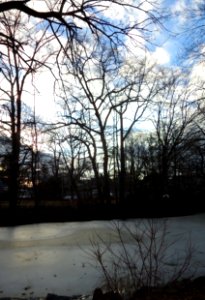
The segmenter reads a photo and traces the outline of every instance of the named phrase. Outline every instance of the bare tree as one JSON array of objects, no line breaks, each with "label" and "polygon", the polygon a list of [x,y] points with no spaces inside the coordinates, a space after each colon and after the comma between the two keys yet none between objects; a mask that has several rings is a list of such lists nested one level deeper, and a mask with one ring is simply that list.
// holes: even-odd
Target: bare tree
[{"label": "bare tree", "polygon": [[[75,65],[74,69],[70,69],[68,65],[66,74],[70,76],[74,83],[71,88],[69,82],[63,81],[63,90],[65,94],[63,95],[64,101],[65,116],[67,120],[66,124],[70,126],[75,125],[84,131],[85,135],[81,140],[87,148],[90,157],[97,182],[97,186],[99,189],[99,194],[103,199],[108,201],[110,192],[109,183],[109,172],[108,167],[109,155],[108,138],[107,140],[109,118],[112,111],[112,106],[109,102],[108,96],[111,91],[109,86],[113,78],[109,78],[108,74],[115,73],[111,68],[117,69],[117,66],[114,65],[115,57],[113,57],[108,49],[104,47],[103,49],[99,50],[98,46],[95,44],[88,58],[84,44],[79,50],[79,60],[77,65]],[[103,176],[102,190],[99,183],[99,170],[97,165],[102,162],[101,172]],[[118,91],[116,89],[113,93]],[[118,88],[119,90],[123,88]]]},{"label": "bare tree", "polygon": [[[121,60],[116,62],[115,56],[112,55],[112,49],[106,44],[102,45],[96,44],[86,52],[85,44],[78,48],[78,61],[73,61],[73,68],[68,64],[64,63],[63,67],[65,75],[58,84],[62,84],[60,89],[63,101],[64,117],[66,126],[77,126],[84,132],[84,136],[80,138],[82,143],[86,145],[96,178],[99,183],[99,170],[98,166],[101,162],[101,172],[103,176],[103,182],[102,187],[97,184],[100,194],[104,200],[109,202],[110,192],[110,182],[111,170],[116,174],[114,169],[116,168],[115,162],[117,162],[119,179],[118,185],[121,204],[124,200],[125,178],[126,174],[125,167],[125,141],[137,123],[142,117],[148,105],[161,88],[158,84],[157,78],[152,71],[153,67],[146,63],[146,59],[140,61],[135,59],[131,64],[125,65],[124,57],[121,55]],[[119,155],[119,157],[114,157],[114,162],[112,163],[112,155],[114,147]],[[72,87],[69,82],[73,82]]]},{"label": "bare tree", "polygon": [[[125,75],[120,79],[120,86],[123,82],[125,88],[117,93],[109,95],[113,110],[116,115],[116,134],[116,138],[119,142],[119,164],[118,162],[119,170],[119,195],[120,203],[123,203],[125,199],[125,189],[126,167],[126,157],[125,144],[132,131],[136,128],[138,122],[143,120],[144,114],[152,101],[160,91],[162,88],[162,86],[158,85],[158,78],[154,72],[154,66],[146,62],[146,57],[139,61],[133,61],[124,66],[125,69]],[[129,69],[129,74],[126,70]]]},{"label": "bare tree", "polygon": [[[1,125],[10,137],[11,139],[11,148],[9,170],[9,191],[10,207],[15,208],[17,201],[19,178],[21,136],[22,126],[22,111],[23,99],[26,99],[26,91],[29,96],[30,91],[26,89],[27,80],[31,80],[33,74],[39,70],[43,66],[44,66],[47,59],[50,54],[48,53],[43,55],[39,54],[45,42],[45,31],[41,31],[35,41],[32,37],[34,33],[31,28],[30,32],[24,25],[25,19],[23,21],[21,15],[19,12],[18,14],[4,15],[3,22],[1,22],[1,30],[6,33],[1,40],[0,64],[1,70],[1,85],[0,89],[1,95],[1,107],[5,113],[4,117],[1,121]],[[19,40],[17,43],[17,36]],[[28,46],[28,40],[30,41]]]},{"label": "bare tree", "polygon": [[36,115],[35,106],[35,100],[33,110],[30,106],[22,105],[22,122],[21,120],[22,126],[21,143],[20,166],[20,177],[22,178],[22,182],[25,182],[25,177],[22,173],[22,169],[26,169],[27,171],[28,184],[30,189],[32,192],[31,194],[35,201],[35,205],[38,206],[39,202],[38,201],[38,185],[40,181],[41,157],[42,143],[39,139],[39,136],[43,134],[43,128],[42,121],[40,117]]},{"label": "bare tree", "polygon": [[162,92],[160,97],[158,97],[156,104],[156,111],[154,114],[153,122],[156,130],[156,143],[155,154],[157,155],[156,159],[158,163],[158,169],[161,180],[162,194],[167,194],[168,180],[171,174],[176,177],[179,170],[180,156],[180,152],[184,150],[184,139],[187,132],[198,114],[197,110],[195,108],[192,98],[192,92],[186,84],[183,79],[178,76],[172,75]]},{"label": "bare tree", "polygon": [[[157,9],[157,2],[145,1],[138,3],[127,1],[122,2],[117,0],[101,2],[103,1],[84,0],[79,2],[75,2],[71,0],[67,1],[64,0],[60,1],[44,1],[44,3],[39,4],[35,1],[27,0],[22,0],[20,1],[8,1],[0,3],[0,13],[18,11],[36,19],[40,19],[44,21],[48,24],[55,34],[57,39],[59,38],[59,33],[65,30],[65,36],[69,37],[69,40],[76,36],[76,33],[86,27],[93,34],[97,37],[102,34],[107,37],[111,41],[118,44],[120,40],[120,36],[129,34],[133,29],[137,29],[141,32],[148,33],[147,28],[150,24],[160,23],[161,19],[161,15]],[[134,15],[142,14],[143,18],[137,19],[131,22],[126,18],[124,18],[122,23],[121,20],[113,20],[113,12],[119,11],[123,14],[125,9],[128,13],[135,11]],[[1,33],[4,38],[7,34]],[[42,12],[42,4],[44,9]]]},{"label": "bare tree", "polygon": [[[50,54],[52,46],[56,54],[55,59],[56,60],[60,79],[62,79],[64,74],[64,63],[70,63],[75,71],[77,70],[79,78],[84,86],[84,91],[90,95],[90,88],[87,84],[87,78],[80,73],[77,64],[83,66],[90,54],[89,48],[91,44],[98,45],[98,44],[105,45],[109,44],[110,57],[119,62],[120,58],[119,51],[123,46],[127,46],[128,38],[135,42],[139,36],[148,39],[155,25],[161,25],[162,17],[158,9],[156,2],[145,1],[138,3],[128,1],[123,3],[117,0],[113,1],[96,1],[90,0],[77,2],[64,0],[60,1],[44,1],[45,6],[43,11],[36,1],[23,0],[21,1],[9,1],[0,3],[0,11],[1,25],[2,29],[0,34],[1,44],[6,51],[1,51],[0,55],[1,65],[1,73],[4,78],[6,85],[1,88],[4,110],[8,113],[7,118],[3,120],[4,125],[11,132],[12,148],[10,171],[10,192],[11,206],[15,206],[18,186],[19,164],[19,153],[21,138],[21,122],[22,96],[25,92],[25,84],[37,70],[45,64],[47,58]],[[104,159],[103,168],[105,176],[104,189],[105,193],[109,198],[108,163],[108,154],[105,136],[105,128],[101,121],[101,117],[97,116],[101,132],[101,138],[104,154]],[[120,10],[122,14],[122,19],[117,18],[113,18],[113,14],[116,10]],[[85,43],[81,57],[78,52],[79,44]],[[55,45],[50,43],[54,38],[57,42]],[[41,51],[46,49],[43,55],[40,59]],[[24,27],[25,22],[29,25],[29,29]],[[84,36],[88,40],[84,43]],[[94,107],[96,116],[98,112]],[[32,47],[27,52],[29,45]],[[6,84],[10,85],[9,89],[7,88]],[[85,130],[86,125],[82,124]],[[21,23],[21,18],[25,19]],[[97,175],[97,169],[95,171]]]}]

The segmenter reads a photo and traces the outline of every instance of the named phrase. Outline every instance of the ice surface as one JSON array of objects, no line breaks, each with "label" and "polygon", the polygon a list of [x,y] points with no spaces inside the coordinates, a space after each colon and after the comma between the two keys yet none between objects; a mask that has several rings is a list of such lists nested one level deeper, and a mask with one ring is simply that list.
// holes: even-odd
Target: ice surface
[{"label": "ice surface", "polygon": [[[97,235],[105,240],[114,241],[116,242],[114,234],[110,229],[111,222],[105,221],[91,221],[89,222],[53,223],[28,225],[12,227],[4,227],[0,228],[0,297],[5,297],[9,296],[16,297],[44,297],[48,293],[55,293],[61,295],[65,295],[88,294],[92,293],[93,289],[101,283],[100,274],[91,262],[86,251],[90,248],[90,241]],[[191,216],[171,218],[168,219],[168,228],[170,239],[177,240],[177,251],[182,251],[188,238],[190,238],[192,244],[196,250],[194,258],[194,262],[197,267],[197,274],[205,275],[205,241],[204,237],[205,227],[205,214]],[[126,220],[126,224],[133,224],[138,220]]]}]

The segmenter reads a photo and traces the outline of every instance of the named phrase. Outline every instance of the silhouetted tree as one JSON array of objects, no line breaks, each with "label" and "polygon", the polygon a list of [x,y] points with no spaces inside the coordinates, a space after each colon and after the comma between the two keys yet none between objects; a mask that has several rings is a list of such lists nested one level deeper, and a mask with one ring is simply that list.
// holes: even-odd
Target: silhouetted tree
[{"label": "silhouetted tree", "polygon": [[[78,38],[79,33],[87,31],[97,39],[102,35],[115,47],[115,46],[123,43],[126,36],[130,34],[133,39],[133,36],[144,35],[145,38],[149,38],[150,32],[147,30],[151,23],[153,25],[152,29],[157,24],[161,26],[162,16],[157,5],[156,0],[153,4],[149,1],[145,1],[138,3],[127,1],[110,0],[106,2],[89,0],[85,1],[75,2],[71,0],[53,1],[50,0],[39,3],[35,1],[28,0],[12,1],[0,2],[0,13],[4,18],[3,13],[7,12],[11,13],[16,12],[21,12],[29,17],[28,21],[36,25],[37,30],[39,25],[39,20],[48,26],[47,29],[53,33],[59,43],[61,50],[64,49],[66,51],[71,48],[71,42]],[[115,18],[116,11],[120,11],[122,18]],[[6,33],[1,33],[1,37],[11,37]],[[68,39],[64,43],[63,39]],[[17,37],[14,38],[18,41]]]},{"label": "silhouetted tree", "polygon": [[[22,127],[22,111],[23,97],[25,97],[26,87],[27,81],[32,79],[32,75],[41,67],[43,66],[49,54],[43,57],[40,53],[43,45],[42,42],[45,38],[44,32],[41,32],[35,40],[31,36],[36,34],[32,30],[28,30],[25,27],[24,22],[29,20],[22,20],[21,13],[15,14],[10,13],[10,15],[4,15],[3,21],[0,26],[2,31],[4,33],[1,39],[0,65],[1,71],[1,84],[0,88],[1,96],[1,108],[5,113],[1,121],[1,125],[10,137],[11,141],[11,149],[9,163],[9,193],[10,207],[15,208],[17,200],[19,180],[20,160],[21,133]],[[20,41],[17,41],[17,36]],[[30,42],[28,45],[28,39]]]},{"label": "silhouetted tree", "polygon": [[133,129],[137,127],[137,123],[144,118],[144,114],[152,101],[155,98],[162,88],[162,86],[158,85],[158,78],[154,72],[154,65],[150,65],[148,61],[148,64],[146,56],[145,58],[138,61],[132,60],[123,65],[122,70],[123,75],[119,79],[120,85],[125,87],[117,93],[110,93],[109,97],[112,104],[112,109],[116,115],[116,122],[115,126],[116,134],[116,138],[119,142],[118,162],[119,170],[119,197],[120,203],[123,203],[125,199],[125,190],[126,168],[126,141],[133,130]]},{"label": "silhouetted tree", "polygon": [[[2,101],[2,107],[7,112],[7,116],[2,122],[4,129],[10,132],[12,147],[9,166],[10,174],[9,179],[10,207],[15,208],[17,199],[19,180],[19,164],[22,124],[22,103],[27,81],[32,82],[32,76],[41,67],[45,66],[52,72],[53,60],[50,67],[46,62],[51,52],[55,54],[56,69],[53,75],[65,80],[65,75],[69,75],[64,65],[71,66],[91,104],[94,114],[98,121],[100,132],[93,130],[92,143],[96,136],[100,136],[103,152],[103,197],[109,199],[109,176],[108,167],[109,155],[106,137],[105,126],[113,108],[109,110],[105,124],[102,123],[100,108],[105,107],[101,98],[105,97],[103,84],[97,98],[93,101],[89,80],[95,81],[94,77],[89,79],[85,73],[85,65],[99,55],[99,44],[106,50],[104,56],[99,56],[108,69],[109,62],[113,59],[112,66],[120,62],[121,58],[120,52],[123,52],[131,40],[137,43],[135,37],[142,36],[145,40],[149,38],[149,33],[153,30],[155,25],[160,25],[161,15],[149,1],[138,3],[127,1],[96,1],[90,0],[77,3],[72,1],[45,1],[44,11],[37,1],[21,0],[23,1],[9,1],[0,3],[1,34],[0,34],[2,49],[0,53],[0,66],[5,85],[1,85]],[[76,116],[71,120],[86,131],[90,126],[78,121],[78,117]],[[113,18],[113,14],[119,9],[122,13],[123,19]],[[90,45],[92,44],[96,50],[95,54],[91,57]],[[65,81],[60,88],[62,93],[65,86]],[[108,71],[101,69],[103,77]],[[93,158],[92,163],[96,168],[96,162]],[[123,92],[124,87],[117,91]],[[94,157],[90,151],[90,158]],[[150,32],[147,28],[151,25]],[[123,152],[121,152],[122,159],[123,163]],[[98,171],[95,167],[96,176]],[[58,43],[53,43],[54,39]],[[104,59],[108,59],[107,64]],[[87,140],[84,145],[88,145]],[[107,50],[109,48],[109,56]]]},{"label": "silhouetted tree", "polygon": [[162,195],[167,193],[169,176],[176,176],[179,171],[180,156],[181,152],[185,151],[184,146],[185,133],[189,130],[195,119],[198,114],[197,110],[194,107],[191,98],[192,91],[183,79],[178,74],[177,76],[173,75],[168,81],[165,87],[161,92],[161,96],[157,98],[156,105],[156,109],[153,120],[156,132],[153,136],[153,140],[156,153],[157,167],[157,173],[160,174],[161,182],[161,191]]},{"label": "silhouetted tree", "polygon": [[[126,171],[125,152],[125,142],[134,127],[142,117],[153,97],[155,97],[162,87],[158,83],[157,78],[152,71],[153,67],[146,63],[146,59],[137,60],[136,57],[132,62],[128,63],[122,55],[120,60],[116,61],[116,57],[112,55],[112,49],[106,44],[101,45],[97,44],[89,48],[89,56],[83,43],[78,50],[79,60],[72,62],[73,69],[69,64],[64,64],[65,80],[61,81],[62,85],[61,89],[64,93],[62,106],[65,112],[64,117],[67,122],[61,124],[75,128],[79,128],[76,132],[84,132],[77,137],[78,133],[75,136],[75,140],[78,140],[86,146],[89,158],[92,164],[96,181],[99,182],[99,169],[98,164],[102,165],[101,172],[103,176],[103,185],[97,184],[99,194],[103,201],[109,201],[110,193],[110,176],[111,170],[116,174],[115,170],[113,170],[112,161],[117,162],[119,181],[118,186],[120,198],[120,202],[123,203],[124,197]],[[68,77],[73,82],[72,86],[66,81]],[[116,157],[112,157],[113,149],[117,149],[115,153]],[[115,141],[118,144],[114,145]]]}]

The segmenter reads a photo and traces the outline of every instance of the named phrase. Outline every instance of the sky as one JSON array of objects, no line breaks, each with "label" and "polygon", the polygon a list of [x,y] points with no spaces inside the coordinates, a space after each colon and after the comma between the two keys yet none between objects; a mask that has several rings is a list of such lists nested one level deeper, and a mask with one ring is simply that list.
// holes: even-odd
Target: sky
[{"label": "sky", "polygon": [[[185,27],[192,26],[188,8],[194,12],[199,4],[204,2],[201,0],[178,0],[174,1],[168,0],[160,0],[159,4],[161,8],[164,7],[163,14],[172,15],[162,20],[164,26],[153,28],[154,29],[150,36],[151,40],[147,42],[144,41],[140,32],[135,29],[132,30],[132,39],[126,39],[125,43],[130,52],[129,51],[128,58],[130,58],[137,51],[137,55],[144,55],[144,47],[147,47],[150,51],[147,55],[150,61],[159,65],[171,68],[181,68],[187,56],[186,47],[190,48],[192,40],[189,39],[189,32],[186,32]],[[31,103],[36,105],[36,113],[45,120],[54,119],[57,111],[59,111],[58,101],[53,92],[53,85],[54,81],[50,72],[44,69],[34,78],[36,89],[28,82],[27,89],[31,91],[30,96],[27,94],[25,101],[27,104]],[[135,16],[131,8],[125,11],[122,7],[117,6],[118,12],[116,15],[116,8],[113,4],[108,8],[110,9],[103,12],[106,18],[115,19],[116,23],[123,21],[132,24]],[[192,80],[196,80],[196,76],[202,80],[204,72],[204,65],[200,63],[193,65],[191,73]],[[32,7],[43,11],[47,9],[46,1],[39,0],[37,1],[31,1],[27,4]],[[151,13],[153,8],[151,5],[152,1],[148,3],[144,1],[143,8]],[[141,11],[139,11],[137,17],[139,21],[143,21],[145,18],[145,14]],[[56,41],[52,40],[51,45],[54,49],[56,46]],[[138,127],[146,128],[145,123]],[[58,70],[53,65],[54,72]],[[82,26],[79,20],[77,25]]]},{"label": "sky", "polygon": [[[56,112],[59,108],[53,96],[53,85],[52,76],[46,72],[43,72],[39,77],[35,79],[37,90],[35,93],[36,105],[36,112],[45,119],[54,118]],[[161,40],[161,36],[158,37],[159,42],[159,46],[156,44],[152,51],[149,55],[149,59],[154,62],[161,65],[167,65],[171,63],[171,54],[168,48],[168,44],[162,44]],[[144,49],[145,43],[139,33],[134,30],[130,33],[132,34],[132,39],[126,39],[126,45],[129,49],[130,53],[129,56],[136,52],[136,47],[138,47],[140,43],[144,47],[140,50],[144,56]],[[108,11],[104,12],[105,16],[112,19],[115,18],[117,22],[121,21],[126,19],[126,23],[128,18],[128,13],[124,11],[122,7],[118,7],[118,12],[116,15],[116,8],[112,4]],[[37,2],[31,1],[31,6],[37,9],[37,5],[41,5],[42,10],[46,9],[46,6],[41,4],[42,1]],[[142,21],[145,17],[144,12],[138,12],[138,20]],[[134,18],[133,13],[129,10],[129,21],[132,22]],[[145,4],[144,9],[150,10],[151,8],[150,4]],[[138,51],[139,54],[139,48]]]}]

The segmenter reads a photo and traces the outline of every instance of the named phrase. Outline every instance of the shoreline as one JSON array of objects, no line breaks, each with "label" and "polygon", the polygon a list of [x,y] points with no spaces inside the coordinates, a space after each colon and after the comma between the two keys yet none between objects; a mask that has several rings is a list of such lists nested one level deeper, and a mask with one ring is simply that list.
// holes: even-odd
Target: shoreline
[{"label": "shoreline", "polygon": [[79,208],[65,207],[48,207],[26,208],[18,208],[14,210],[7,208],[0,208],[0,227],[11,226],[16,226],[21,225],[42,223],[73,222],[79,222],[97,220],[110,220],[117,219],[152,218],[180,217],[183,216],[194,215],[199,213],[203,213],[205,211],[196,211],[182,208],[174,209],[160,209],[151,207],[146,209],[135,207],[123,207],[110,205],[108,206],[88,206]]},{"label": "shoreline", "polygon": [[[154,287],[146,288],[148,287],[143,287],[132,294],[134,295],[127,299],[133,300],[146,300],[150,299],[155,300],[161,299],[172,300],[178,300],[176,299],[185,300],[197,300],[195,299],[205,300],[205,276],[200,276],[193,279],[183,279],[163,285],[165,286]],[[48,293],[45,297],[25,296],[19,297],[0,297],[0,300],[92,300],[94,295],[74,295],[72,296],[60,295]],[[116,300],[113,298],[108,298],[110,299],[105,298],[105,300]]]}]

